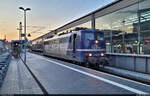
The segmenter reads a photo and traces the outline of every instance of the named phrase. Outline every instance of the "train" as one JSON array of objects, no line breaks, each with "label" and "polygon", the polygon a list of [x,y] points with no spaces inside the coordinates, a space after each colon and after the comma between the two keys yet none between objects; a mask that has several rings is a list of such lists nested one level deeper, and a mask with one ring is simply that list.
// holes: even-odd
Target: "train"
[{"label": "train", "polygon": [[[44,55],[46,55],[59,58],[68,60],[80,63],[80,64],[84,64],[86,67],[93,66],[97,68],[98,68],[107,64],[109,64],[108,58],[107,58],[105,54],[106,52],[106,44],[104,36],[104,32],[103,32],[99,30],[87,29],[83,29],[85,30],[79,30],[75,31],[65,34],[60,34],[56,35],[51,38],[47,39],[43,39],[43,43],[41,41],[40,45],[42,46],[43,45],[43,47],[40,47],[40,49],[43,54]],[[34,51],[39,50],[39,49],[35,49],[36,44],[34,44],[34,48],[31,49]],[[39,43],[36,45],[39,46]],[[41,49],[42,48],[44,49]]]},{"label": "train", "polygon": [[32,45],[31,50],[37,52],[41,52],[39,53],[43,52],[43,46],[44,48],[43,42],[44,42],[42,38],[37,38],[37,39],[32,41]]}]

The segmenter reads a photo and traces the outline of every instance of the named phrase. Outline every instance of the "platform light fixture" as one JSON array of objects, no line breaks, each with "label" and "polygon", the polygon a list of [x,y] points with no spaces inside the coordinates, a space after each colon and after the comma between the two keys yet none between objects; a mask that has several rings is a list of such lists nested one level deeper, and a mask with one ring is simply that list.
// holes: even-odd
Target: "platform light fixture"
[{"label": "platform light fixture", "polygon": [[[27,41],[26,34],[26,11],[32,10],[30,8],[26,8],[20,7],[18,8],[24,11],[24,34],[25,34],[24,38],[25,42]],[[24,57],[24,61],[26,64],[26,47],[25,45],[24,49],[25,53],[24,51],[25,54]]]}]

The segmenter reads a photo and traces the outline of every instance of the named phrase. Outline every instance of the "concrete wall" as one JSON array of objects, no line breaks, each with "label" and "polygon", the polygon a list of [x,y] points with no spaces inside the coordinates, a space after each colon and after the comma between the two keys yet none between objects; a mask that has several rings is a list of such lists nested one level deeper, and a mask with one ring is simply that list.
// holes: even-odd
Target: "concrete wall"
[{"label": "concrete wall", "polygon": [[109,66],[115,67],[128,70],[138,72],[149,74],[150,74],[150,57],[149,55],[145,55],[131,54],[127,54],[111,53],[107,53],[107,57],[108,56],[110,61],[110,65]]}]

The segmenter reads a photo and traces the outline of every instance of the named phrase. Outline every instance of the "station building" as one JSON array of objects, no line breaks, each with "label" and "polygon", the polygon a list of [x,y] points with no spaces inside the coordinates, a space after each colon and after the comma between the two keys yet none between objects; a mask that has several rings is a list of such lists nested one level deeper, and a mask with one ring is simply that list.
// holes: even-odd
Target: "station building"
[{"label": "station building", "polygon": [[57,33],[60,33],[67,32],[71,31],[77,27],[83,27],[93,29],[98,29],[104,31],[105,36],[106,40],[106,49],[107,53],[120,53],[139,54],[150,54],[150,0],[117,0],[105,6],[86,15],[78,19],[66,24],[65,25],[50,32],[33,40],[33,42],[34,44],[37,40],[38,43],[45,39],[49,38],[53,35]]}]

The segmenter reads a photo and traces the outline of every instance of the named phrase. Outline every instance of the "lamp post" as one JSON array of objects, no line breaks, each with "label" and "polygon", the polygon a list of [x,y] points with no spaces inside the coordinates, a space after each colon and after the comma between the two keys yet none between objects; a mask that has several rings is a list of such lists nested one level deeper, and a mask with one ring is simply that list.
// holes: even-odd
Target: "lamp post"
[{"label": "lamp post", "polygon": [[[22,7],[20,7],[18,8],[24,11],[24,36],[25,34],[24,39],[26,43],[27,38],[26,37],[26,11],[32,10],[30,8],[26,8],[26,9]],[[24,61],[26,64],[26,45],[24,45]]]}]

